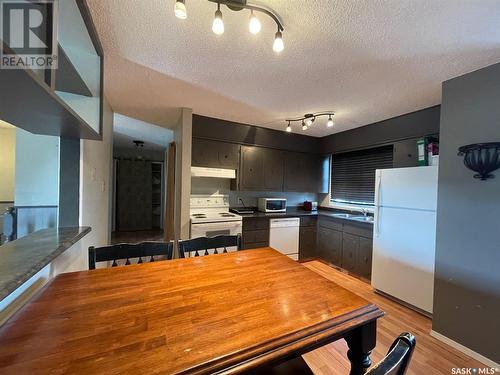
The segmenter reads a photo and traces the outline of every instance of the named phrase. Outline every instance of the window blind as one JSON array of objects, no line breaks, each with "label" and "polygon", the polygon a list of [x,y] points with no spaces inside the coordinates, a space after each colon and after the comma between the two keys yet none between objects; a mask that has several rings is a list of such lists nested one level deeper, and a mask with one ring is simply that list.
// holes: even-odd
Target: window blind
[{"label": "window blind", "polygon": [[376,169],[393,168],[393,145],[386,146],[357,151],[337,154],[332,155],[331,172],[331,199],[351,202],[366,203],[373,204],[375,195],[375,173]]}]

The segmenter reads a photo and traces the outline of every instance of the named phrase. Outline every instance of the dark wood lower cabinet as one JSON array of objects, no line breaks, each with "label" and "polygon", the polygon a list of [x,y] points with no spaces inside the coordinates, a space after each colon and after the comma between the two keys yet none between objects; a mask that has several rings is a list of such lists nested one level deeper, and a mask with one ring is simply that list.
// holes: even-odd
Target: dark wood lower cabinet
[{"label": "dark wood lower cabinet", "polygon": [[359,237],[345,233],[343,233],[342,252],[342,267],[346,270],[351,272],[356,273],[356,270],[358,261],[359,245]]},{"label": "dark wood lower cabinet", "polygon": [[358,263],[357,270],[359,275],[367,279],[371,279],[372,264],[373,242],[372,238],[366,238],[360,237],[359,242],[360,246],[359,247]]},{"label": "dark wood lower cabinet", "polygon": [[265,247],[269,246],[269,218],[254,218],[250,217],[243,219],[242,242],[242,249],[251,249],[256,248]]},{"label": "dark wood lower cabinet", "polygon": [[324,260],[334,265],[341,267],[342,255],[342,232],[325,227],[320,226],[318,229],[318,254],[319,258]]},{"label": "dark wood lower cabinet", "polygon": [[317,248],[317,230],[316,226],[301,226],[299,233],[299,260],[313,259],[318,257]]},{"label": "dark wood lower cabinet", "polygon": [[318,234],[318,258],[343,269],[354,275],[362,277],[369,280],[371,278],[372,246],[372,228],[370,225],[357,223],[346,222],[342,220],[322,217],[319,221]]}]

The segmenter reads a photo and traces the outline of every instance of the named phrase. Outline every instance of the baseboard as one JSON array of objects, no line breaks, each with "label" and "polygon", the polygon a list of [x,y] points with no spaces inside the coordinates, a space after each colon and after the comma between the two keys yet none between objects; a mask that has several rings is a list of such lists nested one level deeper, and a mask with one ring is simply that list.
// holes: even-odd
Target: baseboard
[{"label": "baseboard", "polygon": [[422,309],[404,301],[399,299],[398,298],[379,290],[374,288],[374,292],[377,294],[384,296],[384,297],[393,301],[410,309],[428,318],[432,319],[433,315],[430,313]]},{"label": "baseboard", "polygon": [[461,352],[480,362],[489,367],[492,368],[500,369],[500,364],[497,363],[470,349],[464,346],[441,334],[431,329],[430,335],[438,340],[443,342]]}]

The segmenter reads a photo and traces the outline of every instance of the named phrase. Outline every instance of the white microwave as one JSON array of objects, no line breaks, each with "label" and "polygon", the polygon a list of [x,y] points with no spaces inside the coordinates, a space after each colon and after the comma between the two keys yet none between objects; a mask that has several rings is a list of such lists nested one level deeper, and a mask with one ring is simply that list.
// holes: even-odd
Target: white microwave
[{"label": "white microwave", "polygon": [[258,210],[262,212],[286,212],[286,206],[287,200],[284,198],[259,198],[258,201]]}]

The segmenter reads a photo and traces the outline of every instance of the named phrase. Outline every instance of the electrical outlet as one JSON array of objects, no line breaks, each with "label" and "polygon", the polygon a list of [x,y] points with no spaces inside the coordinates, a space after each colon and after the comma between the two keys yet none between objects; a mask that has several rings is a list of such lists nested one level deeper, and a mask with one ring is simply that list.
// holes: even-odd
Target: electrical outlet
[{"label": "electrical outlet", "polygon": [[105,181],[101,181],[101,192],[105,192],[106,190],[106,185]]}]

